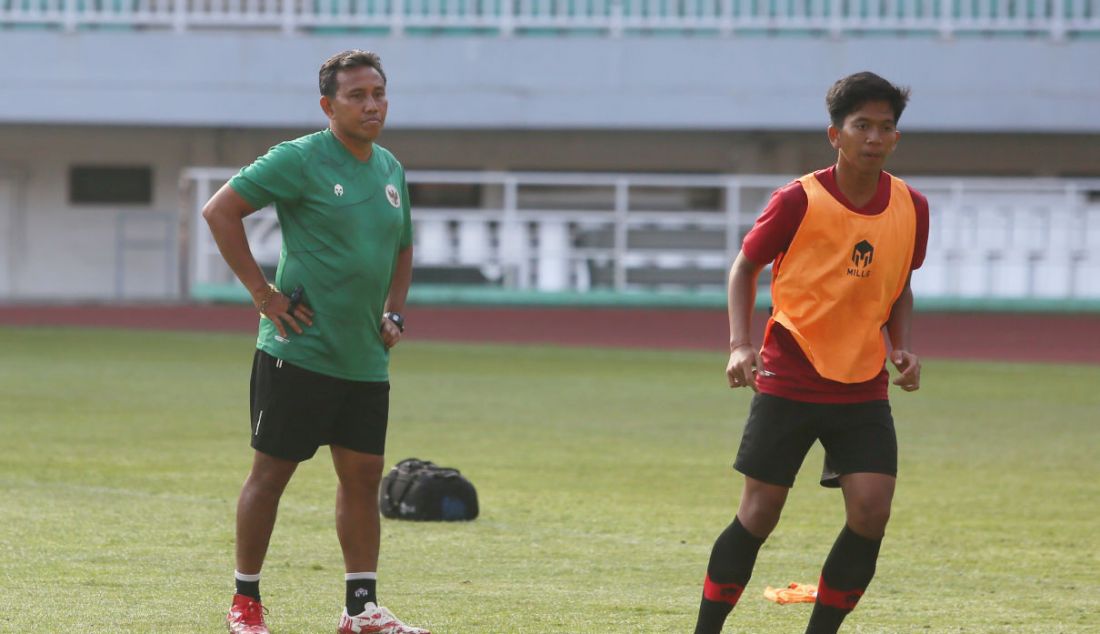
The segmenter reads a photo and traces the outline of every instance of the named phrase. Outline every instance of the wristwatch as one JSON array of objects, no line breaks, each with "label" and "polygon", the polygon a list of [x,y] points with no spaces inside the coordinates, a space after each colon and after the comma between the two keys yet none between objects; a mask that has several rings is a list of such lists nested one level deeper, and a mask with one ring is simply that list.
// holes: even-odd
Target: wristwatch
[{"label": "wristwatch", "polygon": [[403,316],[399,313],[395,312],[384,312],[383,317],[389,320],[403,333],[405,329],[404,320]]}]

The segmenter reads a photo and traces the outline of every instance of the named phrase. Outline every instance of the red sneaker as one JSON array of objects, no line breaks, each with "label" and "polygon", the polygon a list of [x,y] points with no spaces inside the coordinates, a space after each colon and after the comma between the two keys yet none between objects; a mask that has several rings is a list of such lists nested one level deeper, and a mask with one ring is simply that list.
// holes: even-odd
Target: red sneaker
[{"label": "red sneaker", "polygon": [[227,627],[230,634],[270,634],[264,622],[264,614],[266,610],[259,601],[245,595],[235,594],[231,608],[226,618]]}]

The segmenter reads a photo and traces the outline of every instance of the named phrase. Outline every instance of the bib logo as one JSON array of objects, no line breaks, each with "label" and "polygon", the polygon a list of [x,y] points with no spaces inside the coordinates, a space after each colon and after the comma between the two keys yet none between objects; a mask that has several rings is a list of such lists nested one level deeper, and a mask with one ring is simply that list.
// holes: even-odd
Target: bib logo
[{"label": "bib logo", "polygon": [[856,244],[853,250],[851,259],[855,267],[847,267],[847,275],[855,277],[864,278],[869,277],[871,272],[868,268],[873,261],[874,247],[868,242],[864,240]]},{"label": "bib logo", "polygon": [[401,202],[400,196],[395,186],[391,184],[388,184],[385,189],[385,193],[388,200],[391,205],[396,208],[400,206]]},{"label": "bib logo", "polygon": [[341,184],[336,184],[334,187],[334,193],[337,197],[341,197],[344,193],[344,190]]}]

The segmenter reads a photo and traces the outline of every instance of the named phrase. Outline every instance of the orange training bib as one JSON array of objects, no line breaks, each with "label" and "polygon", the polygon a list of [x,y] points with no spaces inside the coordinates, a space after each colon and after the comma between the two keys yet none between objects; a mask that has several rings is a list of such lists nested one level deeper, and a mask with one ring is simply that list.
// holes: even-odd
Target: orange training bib
[{"label": "orange training bib", "polygon": [[845,383],[863,382],[875,378],[885,363],[886,349],[882,329],[889,317],[894,303],[903,290],[911,268],[916,227],[915,210],[908,188],[902,180],[890,175],[890,199],[885,211],[875,215],[860,214],[849,209],[831,195],[812,173],[800,178],[808,202],[805,215],[786,252],[780,255],[774,266],[772,284],[773,320],[790,331],[808,359],[822,377]]}]

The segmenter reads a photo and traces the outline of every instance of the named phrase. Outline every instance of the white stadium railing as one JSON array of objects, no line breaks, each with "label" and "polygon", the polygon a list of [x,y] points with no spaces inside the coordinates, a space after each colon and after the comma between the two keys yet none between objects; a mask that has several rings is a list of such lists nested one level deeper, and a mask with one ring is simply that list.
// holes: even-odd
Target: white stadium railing
[{"label": "white stadium railing", "polygon": [[[757,176],[411,171],[407,174],[412,192],[417,284],[460,280],[514,291],[571,292],[612,291],[723,292],[727,271],[744,237],[774,189],[790,180],[790,176]],[[927,261],[914,276],[913,289],[925,299],[1020,300],[1100,300],[1100,180],[912,178],[909,182],[928,196],[932,215]],[[201,204],[236,171],[219,168],[191,168],[182,177],[191,201],[191,295],[238,286],[200,218]],[[265,209],[249,217],[249,238],[262,266],[273,268],[278,261],[281,239],[273,210]],[[473,193],[459,207],[431,203],[450,187]]]},{"label": "white stadium railing", "polygon": [[844,34],[886,32],[951,36],[955,34],[1045,34],[1056,40],[1069,36],[1100,33],[1100,0],[401,0],[0,0],[0,26],[60,28],[67,31],[104,27],[185,31],[215,28],[280,30],[286,33],[316,31],[346,32],[361,31],[392,34],[445,32],[507,36],[528,33],[628,34],[660,32],[730,35],[740,32],[817,32],[839,36]]}]

